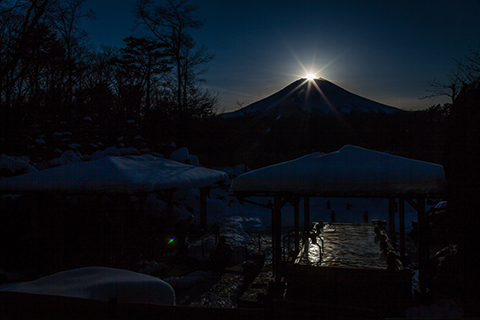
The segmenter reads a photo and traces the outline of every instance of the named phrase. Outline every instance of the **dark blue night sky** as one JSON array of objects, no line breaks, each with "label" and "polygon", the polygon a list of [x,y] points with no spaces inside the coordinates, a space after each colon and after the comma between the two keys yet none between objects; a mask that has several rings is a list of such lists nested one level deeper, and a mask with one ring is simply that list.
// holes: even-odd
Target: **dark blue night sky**
[{"label": "dark blue night sky", "polygon": [[[287,1],[279,0],[246,0],[238,1],[190,0],[189,4],[199,4],[198,17],[205,20],[205,26],[193,34],[198,43],[204,43],[216,56],[209,66],[205,86],[211,90],[219,93],[221,108],[230,111],[238,108],[237,101],[248,105],[279,90],[310,72],[331,81],[347,90],[378,102],[405,109],[423,109],[437,103],[446,102],[449,98],[438,98],[434,100],[420,100],[427,92],[429,82],[433,80],[442,81],[455,66],[455,59],[463,59],[469,52],[469,48],[477,49],[480,44],[480,0],[417,0],[413,1],[339,0],[314,1],[306,0]],[[132,34],[134,18],[131,12],[133,0],[97,0],[88,2],[85,6],[96,11],[97,20],[83,23],[95,44],[123,47],[122,39]],[[144,35],[144,30],[136,30],[135,35]]]}]

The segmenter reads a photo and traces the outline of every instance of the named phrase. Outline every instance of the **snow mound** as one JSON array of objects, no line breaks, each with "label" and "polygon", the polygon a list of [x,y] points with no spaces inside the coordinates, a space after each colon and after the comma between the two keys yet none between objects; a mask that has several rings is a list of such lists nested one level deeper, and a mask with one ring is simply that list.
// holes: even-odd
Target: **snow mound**
[{"label": "snow mound", "polygon": [[103,151],[105,155],[116,156],[121,156],[121,150],[117,148],[112,146],[113,147],[109,147]]},{"label": "snow mound", "polygon": [[197,156],[193,155],[189,155],[188,161],[187,162],[192,165],[196,166],[200,166],[199,160]]},{"label": "snow mound", "polygon": [[[225,237],[227,243],[231,246],[233,253],[229,263],[232,265],[236,265],[245,261],[245,249],[247,244],[255,242],[253,238],[245,232],[241,223],[228,219],[225,223],[220,225],[220,235]],[[203,240],[203,243],[195,243],[190,246],[188,256],[199,261],[206,261],[210,256],[211,252],[215,250],[216,247],[214,235]]]},{"label": "snow mound", "polygon": [[7,170],[13,175],[21,174],[26,173],[38,171],[38,169],[37,169],[22,159],[17,157],[10,157],[4,154],[0,154],[0,169]]},{"label": "snow mound", "polygon": [[94,161],[102,158],[105,157],[105,152],[101,150],[98,150],[94,152],[90,157],[90,161]]},{"label": "snow mound", "polygon": [[163,305],[175,305],[175,293],[171,285],[164,281],[154,277],[126,270],[101,267],[86,267],[62,272],[47,276],[31,282],[16,283],[0,286],[0,291],[15,292],[21,292],[35,294],[60,296],[98,300],[137,303],[143,303]]},{"label": "snow mound", "polygon": [[65,151],[59,158],[55,158],[50,161],[49,160],[49,165],[52,166],[58,166],[66,164],[72,162],[81,162],[82,160],[81,155],[72,150]]},{"label": "snow mound", "polygon": [[189,161],[189,153],[187,148],[183,147],[181,148],[176,150],[172,152],[169,159],[175,161],[183,163],[187,162],[188,159]]},{"label": "snow mound", "polygon": [[151,155],[147,154],[142,154],[144,155],[127,155],[123,157],[126,159],[128,159],[136,161],[154,161],[159,159]]},{"label": "snow mound", "polygon": [[236,177],[246,172],[252,171],[249,167],[245,167],[245,165],[244,164],[240,164],[233,167],[219,167],[214,169],[225,172],[232,178]]},{"label": "snow mound", "polygon": [[463,317],[464,312],[463,307],[459,301],[448,299],[442,299],[429,306],[425,306],[411,307],[405,311],[405,316],[409,318],[434,319],[459,319]]},{"label": "snow mound", "polygon": [[199,162],[199,160],[197,156],[189,154],[189,152],[187,148],[186,147],[182,147],[172,152],[169,158],[171,160],[176,161],[181,163],[190,164],[199,167],[201,166]]},{"label": "snow mound", "polygon": [[141,154],[139,150],[133,147],[122,147],[120,150],[121,155],[139,155]]},{"label": "snow mound", "polygon": [[210,273],[203,271],[199,270],[188,274],[188,275],[181,277],[171,277],[164,280],[173,287],[177,289],[181,289],[190,288],[197,285],[202,283],[212,277]]}]

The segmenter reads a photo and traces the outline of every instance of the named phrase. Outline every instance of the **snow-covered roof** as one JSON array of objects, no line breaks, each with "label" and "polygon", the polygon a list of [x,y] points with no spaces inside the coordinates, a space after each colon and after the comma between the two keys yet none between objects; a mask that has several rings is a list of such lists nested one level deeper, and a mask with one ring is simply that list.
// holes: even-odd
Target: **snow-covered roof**
[{"label": "snow-covered roof", "polygon": [[126,270],[101,267],[86,267],[57,273],[38,279],[34,281],[14,283],[0,286],[0,291],[60,296],[108,301],[114,300],[119,302],[144,303],[166,305],[175,305],[175,293],[171,285],[160,279],[150,276]]},{"label": "snow-covered roof", "polygon": [[227,179],[228,175],[226,173],[201,167],[198,167],[160,158],[140,156],[118,157],[108,156],[95,161],[83,162],[73,162],[57,167],[0,180],[0,192],[6,193],[39,192],[51,192],[77,194],[94,193],[124,193],[131,194],[158,191],[168,189],[186,189],[207,187]]},{"label": "snow-covered roof", "polygon": [[441,195],[446,193],[446,183],[443,166],[426,162],[401,157],[353,146],[345,146],[338,151],[327,154],[314,153],[294,160],[266,167],[243,174],[234,179],[231,188],[232,193],[289,193],[301,195],[332,196],[341,196],[385,197],[409,195]]}]

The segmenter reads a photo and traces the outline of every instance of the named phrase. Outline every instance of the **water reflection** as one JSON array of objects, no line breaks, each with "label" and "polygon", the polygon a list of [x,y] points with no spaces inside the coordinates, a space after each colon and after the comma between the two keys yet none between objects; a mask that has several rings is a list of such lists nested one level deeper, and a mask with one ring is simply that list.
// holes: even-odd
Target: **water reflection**
[{"label": "water reflection", "polygon": [[[309,239],[308,263],[323,266],[339,266],[361,268],[370,268],[385,269],[385,262],[379,259],[380,253],[378,244],[374,242],[375,235],[372,225],[335,224],[331,226],[326,226],[322,235],[324,245],[322,251],[317,244],[313,244]],[[318,243],[322,243],[319,239]]]},{"label": "water reflection", "polygon": [[311,239],[309,239],[309,243],[308,258],[309,263],[312,264],[319,265],[320,262],[321,264],[322,258],[322,250],[321,246],[317,243],[313,244]]}]

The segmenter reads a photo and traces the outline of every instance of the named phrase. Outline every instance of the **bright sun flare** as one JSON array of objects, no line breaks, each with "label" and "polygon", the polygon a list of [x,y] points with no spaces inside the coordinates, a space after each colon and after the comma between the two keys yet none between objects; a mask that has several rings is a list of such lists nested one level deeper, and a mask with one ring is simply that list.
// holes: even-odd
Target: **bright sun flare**
[{"label": "bright sun flare", "polygon": [[309,80],[314,80],[316,78],[315,74],[310,73],[306,75],[306,79]]}]

